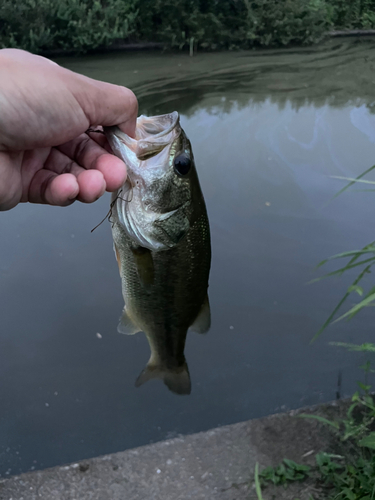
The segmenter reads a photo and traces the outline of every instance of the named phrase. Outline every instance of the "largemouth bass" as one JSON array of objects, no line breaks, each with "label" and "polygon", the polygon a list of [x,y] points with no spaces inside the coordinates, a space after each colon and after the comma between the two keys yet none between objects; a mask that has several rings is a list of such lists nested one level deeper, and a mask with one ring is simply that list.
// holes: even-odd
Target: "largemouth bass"
[{"label": "largemouth bass", "polygon": [[185,343],[188,330],[204,333],[210,328],[210,311],[207,293],[211,255],[209,224],[206,209],[197,174],[190,142],[180,125],[178,112],[152,117],[140,116],[137,121],[135,140],[115,127],[105,128],[105,133],[115,155],[123,159],[128,168],[128,179],[120,190],[112,195],[112,231],[115,251],[119,267],[125,306],[117,331],[126,334],[145,333],[151,349],[151,357],[136,381],[136,387],[153,378],[161,378],[171,391],[180,394],[189,394],[191,390],[190,376],[184,354]]}]

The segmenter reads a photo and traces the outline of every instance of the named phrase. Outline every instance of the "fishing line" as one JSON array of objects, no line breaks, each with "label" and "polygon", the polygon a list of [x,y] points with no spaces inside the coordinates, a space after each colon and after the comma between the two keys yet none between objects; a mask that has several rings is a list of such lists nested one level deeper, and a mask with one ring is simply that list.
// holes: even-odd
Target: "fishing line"
[{"label": "fishing line", "polygon": [[91,231],[91,233],[94,231],[108,218],[108,220],[111,218],[112,214],[113,207],[119,197],[119,195],[120,194],[122,190],[120,190],[119,194],[118,194],[115,199],[111,202],[109,211],[108,212],[101,222],[94,227]]},{"label": "fishing line", "polygon": [[114,223],[111,219],[113,211],[113,208],[118,199],[119,199],[124,202],[129,203],[132,201],[133,197],[133,185],[131,181],[129,174],[128,177],[130,179],[131,185],[131,199],[125,199],[119,196],[122,193],[123,189],[120,190],[115,198],[110,204],[110,208],[108,212],[101,222],[94,227],[91,231],[91,233],[97,229],[107,218],[111,224],[113,228]]},{"label": "fishing line", "polygon": [[[108,212],[101,222],[94,227],[91,231],[91,233],[97,229],[107,218],[110,223],[111,223],[113,228],[114,223],[111,219],[113,210],[113,208],[118,199],[119,199],[125,202],[131,202],[133,198],[133,183],[132,183],[130,175],[128,173],[128,177],[130,181],[131,187],[131,199],[125,199],[120,197],[120,195],[123,190],[121,189],[115,199],[111,202],[109,211]],[[91,128],[88,128],[85,133],[87,134],[90,133],[99,133],[103,135],[105,135],[104,131],[100,130],[96,130]]]}]

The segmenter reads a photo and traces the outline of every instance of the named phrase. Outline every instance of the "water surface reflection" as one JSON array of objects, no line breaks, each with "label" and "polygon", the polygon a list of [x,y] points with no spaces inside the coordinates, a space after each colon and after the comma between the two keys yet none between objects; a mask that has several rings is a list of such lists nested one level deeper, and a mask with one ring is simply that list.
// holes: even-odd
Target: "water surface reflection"
[{"label": "water surface reflection", "polygon": [[189,335],[185,352],[194,381],[191,398],[176,398],[161,385],[151,382],[137,391],[133,386],[134,377],[148,356],[147,340],[142,336],[123,337],[116,332],[116,319],[122,307],[117,267],[113,257],[109,223],[90,233],[108,210],[108,197],[91,206],[77,204],[65,209],[23,205],[1,216],[0,306],[1,310],[0,353],[0,473],[45,467],[131,447],[183,433],[187,433],[334,398],[339,370],[343,371],[343,393],[352,392],[359,358],[326,345],[331,340],[363,342],[372,330],[372,310],[366,310],[352,323],[335,324],[314,346],[308,344],[342,294],[347,279],[305,286],[315,274],[314,265],[328,255],[362,246],[371,239],[373,193],[351,191],[326,205],[342,184],[329,175],[356,176],[375,162],[375,118],[373,111],[373,71],[375,52],[371,43],[334,42],[311,49],[200,55],[192,60],[184,55],[140,54],[119,54],[61,61],[76,71],[134,88],[140,98],[141,112],[152,114],[180,110],[182,126],[192,142],[199,175],[209,214],[214,252],[210,282],[212,324],[209,336]]}]

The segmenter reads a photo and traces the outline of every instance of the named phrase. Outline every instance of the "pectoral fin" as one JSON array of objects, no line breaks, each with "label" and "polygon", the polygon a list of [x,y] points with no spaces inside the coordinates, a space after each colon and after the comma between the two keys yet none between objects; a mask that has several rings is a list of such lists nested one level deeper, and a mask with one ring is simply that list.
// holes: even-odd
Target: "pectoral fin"
[{"label": "pectoral fin", "polygon": [[119,333],[125,334],[128,335],[132,335],[142,330],[135,324],[129,316],[127,312],[125,307],[124,309],[117,329]]},{"label": "pectoral fin", "polygon": [[196,318],[190,327],[188,331],[193,331],[202,334],[207,333],[210,328],[211,324],[211,319],[210,308],[208,296],[207,294],[198,314]]},{"label": "pectoral fin", "polygon": [[150,250],[142,247],[133,248],[132,251],[136,265],[138,275],[143,285],[147,286],[153,284],[154,280],[154,264],[152,254]]},{"label": "pectoral fin", "polygon": [[146,367],[141,373],[135,382],[135,386],[138,387],[150,380],[159,378],[163,380],[165,385],[174,393],[181,395],[187,395],[191,393],[191,383],[188,368],[186,363],[179,369],[175,370],[170,370],[167,368],[162,366],[148,365]]}]

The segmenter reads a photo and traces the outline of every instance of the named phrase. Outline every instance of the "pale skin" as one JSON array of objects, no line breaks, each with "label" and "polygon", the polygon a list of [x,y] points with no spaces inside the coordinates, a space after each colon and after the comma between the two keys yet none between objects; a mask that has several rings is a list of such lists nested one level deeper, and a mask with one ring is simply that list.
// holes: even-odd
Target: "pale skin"
[{"label": "pale skin", "polygon": [[91,127],[118,125],[129,136],[134,136],[138,108],[137,101],[132,91],[126,88],[94,80],[65,69],[47,59],[17,49],[2,49],[0,53],[0,210],[8,210],[23,202],[41,203],[66,207],[76,200],[87,203],[94,202],[107,191],[114,191],[120,188],[126,179],[126,165],[109,151],[104,135],[96,133],[84,133]]}]

